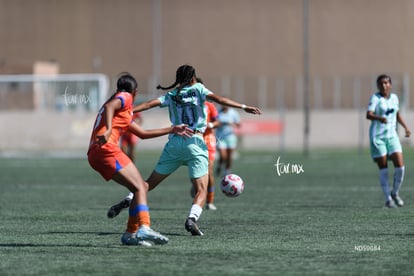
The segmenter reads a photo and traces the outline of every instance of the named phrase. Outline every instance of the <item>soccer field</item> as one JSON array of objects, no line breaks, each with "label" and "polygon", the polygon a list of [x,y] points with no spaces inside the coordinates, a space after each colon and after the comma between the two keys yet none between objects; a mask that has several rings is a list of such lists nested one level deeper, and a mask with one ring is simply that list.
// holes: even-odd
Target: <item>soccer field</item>
[{"label": "soccer field", "polygon": [[[89,167],[86,159],[65,158],[0,158],[0,275],[255,275],[410,275],[414,269],[414,199],[412,183],[414,178],[414,151],[408,148],[405,152],[406,178],[400,194],[407,204],[399,209],[386,209],[378,181],[378,172],[368,153],[355,150],[330,151],[324,150],[311,152],[309,156],[291,152],[265,152],[239,151],[239,158],[235,160],[233,172],[242,176],[245,182],[245,191],[239,198],[226,198],[220,191],[216,179],[216,211],[204,210],[199,223],[205,235],[201,237],[192,237],[183,227],[191,205],[190,188],[186,167],[182,168],[149,193],[149,203],[153,228],[170,238],[168,245],[147,248],[121,246],[120,239],[126,227],[127,211],[112,220],[106,217],[107,207],[119,201],[127,191],[113,182],[106,182]],[[144,177],[148,176],[159,156],[159,151],[138,152],[136,163]]]}]

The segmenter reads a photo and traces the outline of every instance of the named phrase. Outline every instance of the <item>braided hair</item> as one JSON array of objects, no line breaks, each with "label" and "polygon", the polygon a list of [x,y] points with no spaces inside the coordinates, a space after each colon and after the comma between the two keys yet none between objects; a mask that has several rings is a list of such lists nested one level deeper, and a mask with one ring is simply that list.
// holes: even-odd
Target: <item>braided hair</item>
[{"label": "braided hair", "polygon": [[190,65],[182,65],[177,69],[176,74],[176,78],[175,82],[171,85],[167,87],[164,87],[160,85],[157,86],[157,89],[168,90],[173,88],[177,88],[177,95],[179,94],[182,88],[190,84],[192,80],[193,77],[196,77],[195,69]]}]

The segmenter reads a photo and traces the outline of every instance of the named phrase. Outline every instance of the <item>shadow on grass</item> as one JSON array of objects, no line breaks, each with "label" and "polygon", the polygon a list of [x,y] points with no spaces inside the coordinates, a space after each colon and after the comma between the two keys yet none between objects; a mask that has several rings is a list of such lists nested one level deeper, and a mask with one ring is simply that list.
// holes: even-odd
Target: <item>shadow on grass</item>
[{"label": "shadow on grass", "polygon": [[20,248],[29,247],[27,248],[34,247],[32,248],[41,247],[60,247],[58,248],[66,247],[85,248],[99,248],[97,247],[104,248],[112,248],[117,247],[119,246],[110,245],[106,245],[98,246],[95,244],[44,244],[38,243],[40,244],[32,243],[0,243],[0,247]]},{"label": "shadow on grass", "polygon": [[117,232],[102,232],[84,231],[49,231],[51,232],[46,232],[43,234],[85,234],[89,235],[91,234],[95,234],[99,236],[114,235],[120,235],[123,233]]},{"label": "shadow on grass", "polygon": [[414,237],[414,233],[376,233],[377,236],[386,236],[403,237]]},{"label": "shadow on grass", "polygon": [[[118,232],[101,232],[83,231],[53,231],[49,232],[42,233],[44,234],[50,234],[54,235],[55,234],[76,234],[95,235],[101,236],[118,235],[122,235],[122,233]],[[169,236],[187,236],[187,234],[177,233],[170,233],[172,232],[166,233],[167,232],[162,232],[162,234]]]},{"label": "shadow on grass", "polygon": [[[34,247],[32,248],[41,247],[64,247],[85,248],[92,248],[90,247],[99,248],[113,248],[118,247],[123,245],[104,245],[100,246],[95,244],[56,244],[34,243],[17,243],[13,242],[11,243],[0,243],[0,248],[4,247],[15,248],[25,248],[25,247],[29,248]],[[82,234],[91,235],[91,234],[100,236],[117,235],[121,236],[121,233],[115,232],[103,232],[81,231],[54,231],[52,232],[47,232],[42,234],[50,235],[58,234],[60,235],[64,234],[73,235],[77,235]],[[174,233],[165,233],[165,235],[170,236],[187,236],[186,234]]]}]

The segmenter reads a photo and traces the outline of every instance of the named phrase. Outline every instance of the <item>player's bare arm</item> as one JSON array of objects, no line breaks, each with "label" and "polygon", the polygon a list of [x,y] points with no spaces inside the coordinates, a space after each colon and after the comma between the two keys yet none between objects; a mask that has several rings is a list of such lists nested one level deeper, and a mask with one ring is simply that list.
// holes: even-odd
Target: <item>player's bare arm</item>
[{"label": "player's bare arm", "polygon": [[161,101],[160,103],[159,99],[154,99],[142,103],[138,105],[133,108],[133,112],[139,112],[147,110],[161,105]]},{"label": "player's bare arm", "polygon": [[142,139],[147,139],[161,136],[172,133],[181,136],[191,137],[194,133],[193,130],[189,129],[186,125],[178,125],[170,127],[163,128],[157,129],[146,130],[141,127],[136,123],[132,122],[129,127],[129,131],[135,135],[136,135]]},{"label": "player's bare arm", "polygon": [[241,104],[237,102],[222,96],[217,95],[213,93],[206,95],[207,98],[216,102],[217,103],[228,106],[236,108],[244,109],[247,113],[258,114],[258,115],[262,114],[261,110],[259,108],[251,106],[247,106],[243,104]]},{"label": "player's bare arm", "polygon": [[411,132],[406,125],[404,120],[401,115],[400,112],[397,112],[397,122],[404,128],[405,132],[405,137],[410,137],[411,133]]}]

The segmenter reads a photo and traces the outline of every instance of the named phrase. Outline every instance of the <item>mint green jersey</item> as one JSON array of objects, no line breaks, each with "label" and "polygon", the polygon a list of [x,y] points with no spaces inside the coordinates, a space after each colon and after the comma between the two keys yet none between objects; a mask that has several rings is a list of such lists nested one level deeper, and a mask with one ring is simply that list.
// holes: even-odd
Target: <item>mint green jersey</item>
[{"label": "mint green jersey", "polygon": [[194,131],[199,131],[204,133],[207,125],[207,113],[205,105],[206,96],[212,92],[209,90],[201,83],[196,83],[195,85],[183,87],[177,95],[177,88],[158,98],[161,103],[160,107],[168,107],[170,120],[173,125],[185,124]]},{"label": "mint green jersey", "polygon": [[378,92],[371,96],[368,106],[368,111],[372,111],[376,116],[386,117],[387,123],[384,124],[377,120],[372,120],[369,132],[370,139],[380,138],[391,138],[397,135],[396,126],[397,128],[397,113],[399,110],[399,100],[397,94],[391,93],[388,99],[384,97]]}]

